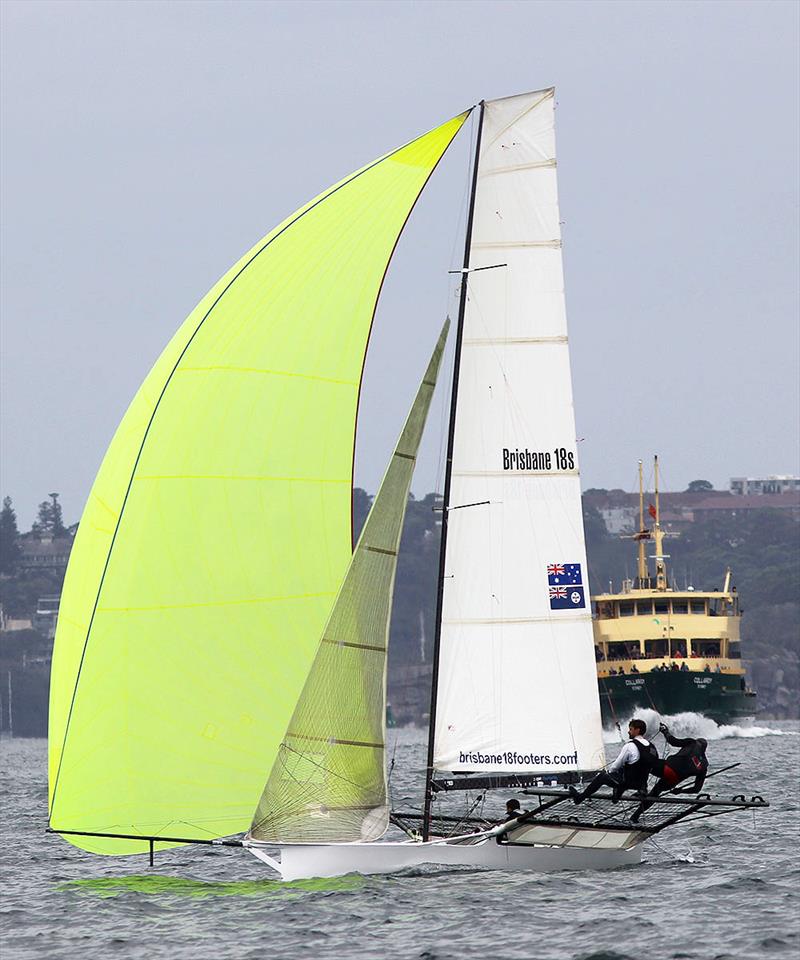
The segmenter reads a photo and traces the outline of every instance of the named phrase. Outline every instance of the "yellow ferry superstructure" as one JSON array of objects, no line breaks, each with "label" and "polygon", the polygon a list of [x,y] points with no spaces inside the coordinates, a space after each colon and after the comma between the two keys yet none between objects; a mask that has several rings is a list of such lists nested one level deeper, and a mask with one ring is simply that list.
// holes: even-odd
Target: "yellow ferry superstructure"
[{"label": "yellow ferry superstructure", "polygon": [[[655,457],[655,505],[648,510],[654,522],[651,530],[645,524],[643,479],[641,460],[639,464],[639,531],[633,535],[638,547],[637,577],[623,582],[621,591],[593,594],[595,654],[604,720],[619,721],[619,715],[637,707],[649,707],[665,714],[694,710],[722,720],[755,712],[755,696],[747,688],[741,654],[741,611],[736,587],[731,585],[730,567],[725,572],[723,586],[718,590],[677,589],[669,584],[664,547],[666,534],[661,525],[658,485],[658,461]],[[645,553],[648,543],[653,543],[656,551],[649,559]],[[649,560],[655,561],[655,575],[651,577]]]}]

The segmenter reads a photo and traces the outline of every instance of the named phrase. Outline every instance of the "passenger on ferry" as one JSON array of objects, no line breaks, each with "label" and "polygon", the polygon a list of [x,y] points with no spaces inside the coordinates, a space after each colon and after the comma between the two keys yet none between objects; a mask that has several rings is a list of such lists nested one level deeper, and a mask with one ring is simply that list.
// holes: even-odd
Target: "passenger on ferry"
[{"label": "passenger on ferry", "polygon": [[629,724],[628,731],[630,739],[623,747],[616,759],[608,766],[607,770],[599,772],[582,792],[569,785],[569,794],[577,805],[592,795],[603,786],[611,786],[613,791],[613,802],[617,802],[626,790],[646,791],[648,775],[652,767],[658,760],[658,753],[650,741],[646,739],[646,723],[639,719],[632,719]]},{"label": "passenger on ferry", "polygon": [[684,660],[681,664],[680,669],[681,672],[689,672],[689,668],[686,662]]},{"label": "passenger on ferry", "polygon": [[637,667],[635,663],[633,663],[631,668],[631,672],[633,675],[633,673],[637,674],[640,672]]},{"label": "passenger on ferry", "polygon": [[677,663],[673,661],[670,666],[670,670],[674,672],[678,672],[680,668],[679,668]]}]

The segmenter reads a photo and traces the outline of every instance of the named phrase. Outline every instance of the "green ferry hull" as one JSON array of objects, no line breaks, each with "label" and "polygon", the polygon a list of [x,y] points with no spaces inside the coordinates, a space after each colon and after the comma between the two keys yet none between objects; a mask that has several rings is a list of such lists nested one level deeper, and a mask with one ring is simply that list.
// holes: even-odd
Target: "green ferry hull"
[{"label": "green ferry hull", "polygon": [[744,676],[700,672],[658,671],[652,673],[603,677],[599,678],[599,687],[602,717],[605,726],[626,723],[638,709],[651,709],[662,715],[674,715],[685,711],[701,714],[719,723],[752,716],[757,712],[756,694],[745,689]]}]

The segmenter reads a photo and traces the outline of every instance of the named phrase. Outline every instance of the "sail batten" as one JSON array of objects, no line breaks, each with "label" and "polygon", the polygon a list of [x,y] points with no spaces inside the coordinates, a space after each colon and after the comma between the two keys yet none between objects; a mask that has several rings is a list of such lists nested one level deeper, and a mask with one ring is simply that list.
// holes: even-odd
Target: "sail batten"
[{"label": "sail batten", "polygon": [[[89,832],[112,820],[130,835],[178,821],[192,824],[199,838],[245,830],[313,658],[316,645],[351,555],[351,490],[356,416],[365,351],[381,285],[401,231],[420,192],[466,117],[461,115],[357,172],[307,204],[254,247],[215,285],[175,335],[136,395],[105,456],[79,527],[65,582],[53,659],[50,710],[50,826]],[[69,838],[95,853],[131,853],[145,848],[120,839]],[[159,705],[151,714],[138,699]]]},{"label": "sail batten", "polygon": [[398,550],[416,456],[435,385],[449,323],[441,334],[380,487],[366,521],[333,609],[322,633],[319,648],[254,815],[249,836],[256,840],[275,843],[368,841],[379,838],[387,829],[389,814],[385,768],[386,658]]}]

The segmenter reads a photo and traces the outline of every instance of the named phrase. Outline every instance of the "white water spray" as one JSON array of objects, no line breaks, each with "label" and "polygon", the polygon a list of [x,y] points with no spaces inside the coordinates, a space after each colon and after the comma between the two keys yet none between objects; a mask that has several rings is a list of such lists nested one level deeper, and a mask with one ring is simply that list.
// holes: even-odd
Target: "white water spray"
[{"label": "white water spray", "polygon": [[[673,715],[661,715],[649,708],[637,708],[631,713],[631,717],[636,716],[646,722],[649,736],[655,736],[660,722],[666,723],[673,735],[679,738],[690,737],[702,737],[709,741],[713,741],[734,738],[756,738],[770,736],[797,735],[797,731],[789,731],[763,726],[726,724],[720,725],[711,719],[694,712],[684,712]],[[620,733],[615,727],[604,731],[604,742],[615,743],[620,741]],[[627,717],[625,723],[621,721],[622,739],[627,740]]]}]

